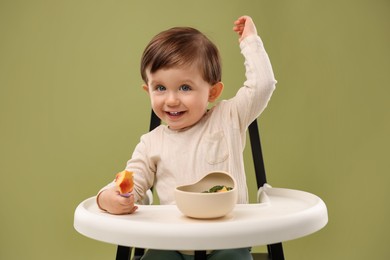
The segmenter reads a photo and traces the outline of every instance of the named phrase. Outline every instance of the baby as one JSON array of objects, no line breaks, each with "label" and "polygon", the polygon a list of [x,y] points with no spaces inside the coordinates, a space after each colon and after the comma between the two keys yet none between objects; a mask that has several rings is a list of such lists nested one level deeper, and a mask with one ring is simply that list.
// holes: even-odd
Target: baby
[{"label": "baby", "polygon": [[[246,15],[235,20],[233,30],[238,33],[241,52],[245,58],[246,80],[233,98],[219,102],[210,109],[208,104],[217,100],[224,88],[221,78],[220,56],[217,47],[203,34],[194,28],[178,27],[161,32],[153,38],[144,51],[141,62],[141,73],[144,84],[143,88],[149,95],[153,111],[164,123],[142,137],[125,169],[134,172],[134,189],[130,197],[120,196],[114,184],[110,183],[98,193],[97,202],[101,209],[113,214],[133,214],[137,209],[136,203],[140,203],[145,196],[147,190],[153,186],[158,195],[161,204],[175,204],[174,191],[176,186],[194,183],[210,171],[226,171],[236,179],[238,190],[238,203],[247,203],[248,199],[243,156],[247,129],[250,123],[258,117],[265,108],[275,88],[276,82],[269,59],[252,19]],[[250,250],[244,249],[218,250],[212,251],[208,259],[251,259]],[[173,251],[148,250],[143,259],[193,259],[189,256]]]}]

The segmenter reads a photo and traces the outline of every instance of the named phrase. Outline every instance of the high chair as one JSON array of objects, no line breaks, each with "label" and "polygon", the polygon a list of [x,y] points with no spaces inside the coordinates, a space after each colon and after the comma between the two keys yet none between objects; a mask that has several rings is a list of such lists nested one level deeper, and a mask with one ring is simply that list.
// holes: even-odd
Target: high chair
[{"label": "high chair", "polygon": [[[265,170],[261,147],[259,131],[258,127],[257,120],[254,120],[249,127],[249,134],[256,178],[257,185],[258,189],[267,183]],[[284,255],[283,250],[282,243],[277,243],[273,244],[267,245],[267,249],[268,253],[252,253],[253,259],[256,260],[264,260],[268,259],[273,260],[284,260]],[[117,250],[116,256],[116,260],[129,260],[131,256],[133,250],[133,260],[139,260],[144,253],[144,249],[140,248],[134,248],[123,246],[118,245]],[[159,126],[161,122],[152,110],[151,115],[150,125],[149,129],[150,131]],[[206,251],[195,251],[195,260],[199,260],[206,259]]]}]

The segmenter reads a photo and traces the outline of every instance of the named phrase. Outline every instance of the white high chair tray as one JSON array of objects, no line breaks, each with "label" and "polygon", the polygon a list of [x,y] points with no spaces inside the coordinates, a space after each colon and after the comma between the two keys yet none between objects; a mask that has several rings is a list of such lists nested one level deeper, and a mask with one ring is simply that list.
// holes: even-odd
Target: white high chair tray
[{"label": "white high chair tray", "polygon": [[138,210],[132,215],[112,215],[100,210],[96,203],[96,197],[92,197],[80,203],[76,209],[74,219],[74,227],[80,233],[90,238],[109,243],[132,247],[175,250],[207,250],[256,246],[276,243],[294,239],[308,235],[321,229],[327,224],[328,218],[326,204],[318,197],[310,193],[296,190],[277,188],[266,188],[266,202],[255,204],[237,204],[231,213],[221,218],[204,220],[185,217],[175,205],[140,205]]}]

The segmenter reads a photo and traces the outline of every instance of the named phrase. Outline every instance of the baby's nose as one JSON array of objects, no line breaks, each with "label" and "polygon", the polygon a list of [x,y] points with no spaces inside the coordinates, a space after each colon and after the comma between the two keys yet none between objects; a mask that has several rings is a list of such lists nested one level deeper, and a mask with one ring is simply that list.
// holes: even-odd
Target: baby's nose
[{"label": "baby's nose", "polygon": [[170,93],[167,98],[166,100],[166,104],[170,106],[174,106],[179,104],[180,102],[180,101],[176,93]]}]

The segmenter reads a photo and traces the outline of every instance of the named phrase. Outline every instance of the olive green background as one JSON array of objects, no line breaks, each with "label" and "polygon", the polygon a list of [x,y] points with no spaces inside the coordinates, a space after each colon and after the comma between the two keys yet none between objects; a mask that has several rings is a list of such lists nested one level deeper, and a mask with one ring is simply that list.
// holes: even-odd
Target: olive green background
[{"label": "olive green background", "polygon": [[[114,259],[115,246],[92,240],[77,233],[73,227],[73,211],[81,201],[95,194],[104,185],[113,179],[115,173],[122,170],[141,134],[147,131],[150,111],[148,97],[141,88],[142,82],[139,73],[139,59],[144,47],[153,35],[172,26],[193,26],[204,32],[219,46],[223,60],[224,98],[232,97],[244,79],[243,60],[239,51],[237,36],[232,32],[233,21],[240,15],[247,14],[253,17],[271,59],[278,84],[270,103],[259,122],[268,179],[271,186],[305,190],[320,196],[328,206],[329,222],[325,228],[312,235],[284,243],[285,259],[390,259],[390,251],[387,244],[390,240],[389,207],[389,140],[390,4],[389,0],[271,1],[264,0],[228,1],[168,1],[92,0],[56,1],[0,0],[0,172],[1,176],[0,217],[0,259]],[[253,203],[255,191],[249,147],[246,152],[248,179]]]}]

